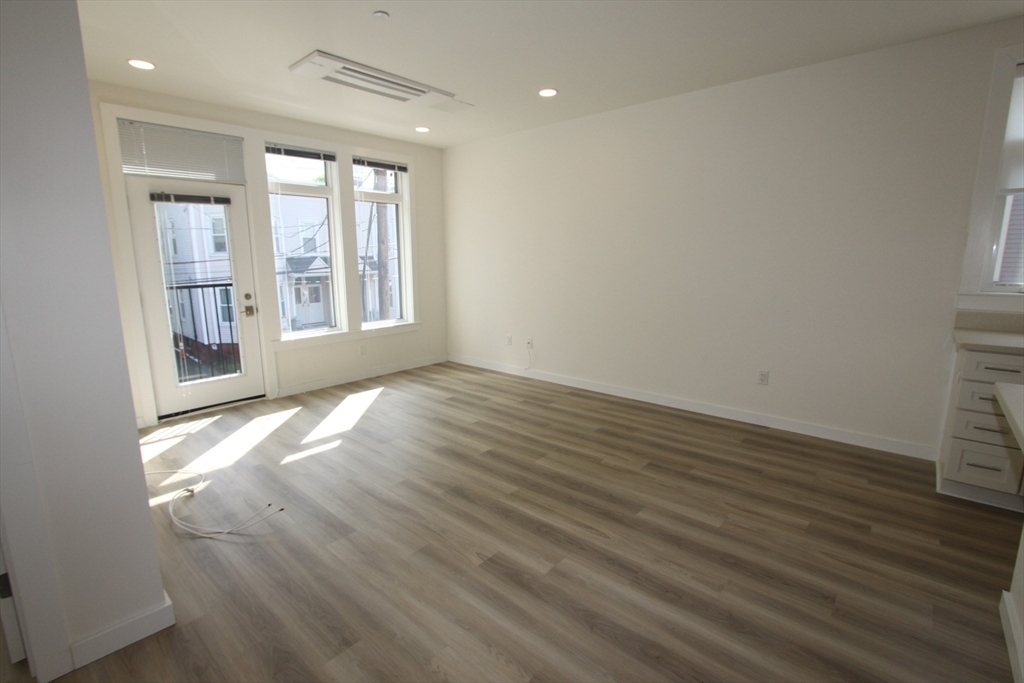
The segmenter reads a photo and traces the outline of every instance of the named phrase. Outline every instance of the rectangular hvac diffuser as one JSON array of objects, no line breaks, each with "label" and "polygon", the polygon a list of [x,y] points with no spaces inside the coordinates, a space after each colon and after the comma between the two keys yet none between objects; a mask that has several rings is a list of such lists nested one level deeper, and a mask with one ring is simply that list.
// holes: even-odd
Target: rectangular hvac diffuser
[{"label": "rectangular hvac diffuser", "polygon": [[425,84],[318,50],[316,50],[291,66],[290,71],[329,82],[353,88],[399,101],[412,103],[418,106],[429,107],[452,113],[473,106],[454,99],[454,94]]}]

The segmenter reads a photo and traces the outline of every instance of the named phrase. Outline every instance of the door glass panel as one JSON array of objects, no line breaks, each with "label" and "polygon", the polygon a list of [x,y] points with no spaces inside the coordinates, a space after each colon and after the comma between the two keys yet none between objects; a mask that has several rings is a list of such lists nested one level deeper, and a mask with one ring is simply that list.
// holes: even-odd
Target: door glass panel
[{"label": "door glass panel", "polygon": [[241,374],[238,333],[235,312],[233,279],[229,255],[228,222],[224,205],[154,202],[156,214],[165,296],[171,331],[170,350],[174,357],[179,385],[187,383]]}]

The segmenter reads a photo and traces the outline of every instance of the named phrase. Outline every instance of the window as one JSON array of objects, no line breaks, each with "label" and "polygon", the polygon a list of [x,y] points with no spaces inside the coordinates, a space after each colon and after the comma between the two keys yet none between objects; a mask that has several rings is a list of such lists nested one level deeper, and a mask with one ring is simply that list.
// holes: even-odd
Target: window
[{"label": "window", "polygon": [[405,258],[403,241],[404,203],[403,195],[407,171],[406,166],[361,159],[353,159],[353,183],[355,191],[356,236],[363,323],[373,323],[403,320],[405,316],[404,276]]},{"label": "window", "polygon": [[284,247],[282,230],[280,224],[275,220],[272,226],[275,256],[284,255]]},{"label": "window", "polygon": [[218,306],[220,314],[220,320],[222,323],[229,324],[234,322],[234,318],[233,301],[231,288],[226,287],[217,289],[218,297]]},{"label": "window", "polygon": [[172,256],[177,256],[178,254],[177,232],[172,221],[171,221],[166,232],[168,236],[170,252]]},{"label": "window", "polygon": [[998,51],[992,81],[972,206],[970,230],[964,264],[958,308],[964,309],[1020,311],[1020,294],[1024,292],[1024,44]]},{"label": "window", "polygon": [[[335,187],[332,178],[336,176],[335,154],[330,153],[267,144],[265,156],[270,193],[271,221],[275,253],[275,266],[281,314],[282,336],[299,332],[332,328],[336,325],[334,264],[340,261],[335,257],[336,229],[334,217]],[[323,292],[318,291],[317,307],[311,308],[308,296],[304,296],[305,284],[313,280],[323,286]],[[282,294],[290,289],[293,293],[292,299],[286,299]]]},{"label": "window", "polygon": [[998,287],[1024,287],[1024,191],[1018,189],[1006,192],[1000,198],[1004,204],[998,242],[995,246],[995,269],[993,275],[993,284]]},{"label": "window", "polygon": [[211,219],[211,228],[213,252],[218,253],[227,253],[227,237],[224,218],[215,217]]},{"label": "window", "polygon": [[994,267],[991,279],[994,288],[1008,287],[1024,292],[1024,64],[1018,64],[1012,89],[996,192],[996,203],[994,233],[996,237],[994,248]]}]

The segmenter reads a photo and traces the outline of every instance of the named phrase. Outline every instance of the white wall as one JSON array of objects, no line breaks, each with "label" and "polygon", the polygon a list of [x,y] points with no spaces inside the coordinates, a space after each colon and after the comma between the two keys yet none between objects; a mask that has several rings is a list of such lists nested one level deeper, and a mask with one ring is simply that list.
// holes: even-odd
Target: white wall
[{"label": "white wall", "polygon": [[[104,132],[100,124],[100,103],[113,104],[295,136],[338,143],[379,153],[391,153],[409,158],[412,190],[411,201],[416,318],[420,324],[412,331],[395,334],[369,332],[340,335],[324,340],[280,342],[270,325],[264,325],[263,344],[269,355],[268,396],[285,395],[444,360],[447,354],[447,331],[441,167],[441,152],[437,149],[321,125],[96,82],[89,82],[103,171],[104,192],[113,247],[121,310],[132,373],[136,414],[142,416],[147,412],[142,399],[147,390],[148,357],[145,348],[145,333],[138,301],[136,275],[131,244],[125,244],[116,222],[116,196],[112,193],[106,165]],[[257,273],[257,301],[263,301],[267,320],[275,319],[276,291],[273,277],[263,278],[268,285],[259,291],[261,279]],[[259,213],[250,212],[254,248],[271,248],[269,217],[266,225],[259,223]],[[256,254],[257,268],[264,255]]]},{"label": "white wall", "polygon": [[[0,300],[6,325],[3,355],[3,515],[8,563],[28,622],[45,626],[41,632],[28,632],[36,674],[43,681],[66,670],[76,649],[102,632],[166,607],[138,444],[113,279],[76,4],[72,2],[5,2],[0,3],[0,136],[4,142],[0,166]],[[19,475],[15,491],[7,474]],[[44,596],[47,586],[60,592]]]},{"label": "white wall", "polygon": [[1018,548],[1010,592],[1004,591],[1000,605],[1000,611],[1005,635],[1010,655],[1012,672],[1016,683],[1024,683],[1024,529],[1021,538]]},{"label": "white wall", "polygon": [[[1021,21],[1014,20],[754,79],[446,150],[444,159],[450,355],[456,360],[517,372],[528,363],[523,337],[535,339],[533,375],[934,459],[954,359],[951,331],[984,110],[995,49],[1021,41]],[[757,369],[771,370],[769,387],[756,385]],[[505,334],[514,334],[514,347],[505,346]]]}]

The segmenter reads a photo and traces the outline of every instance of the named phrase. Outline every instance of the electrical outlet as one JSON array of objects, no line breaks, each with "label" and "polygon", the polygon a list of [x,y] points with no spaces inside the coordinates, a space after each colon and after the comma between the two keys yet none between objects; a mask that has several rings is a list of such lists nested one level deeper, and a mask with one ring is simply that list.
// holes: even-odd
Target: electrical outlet
[{"label": "electrical outlet", "polygon": [[508,346],[512,346],[513,344],[513,337],[510,333],[509,335],[506,335],[506,345]]},{"label": "electrical outlet", "polygon": [[533,338],[529,336],[526,340],[526,347],[532,349],[533,347]]},{"label": "electrical outlet", "polygon": [[758,373],[758,384],[765,385],[769,384],[769,370],[760,370]]},{"label": "electrical outlet", "polygon": [[367,352],[366,344],[364,343],[360,343],[359,347],[359,351],[361,356],[365,356]]}]

